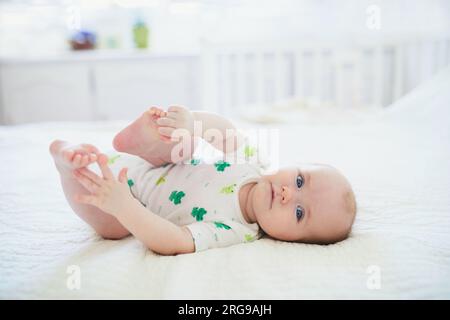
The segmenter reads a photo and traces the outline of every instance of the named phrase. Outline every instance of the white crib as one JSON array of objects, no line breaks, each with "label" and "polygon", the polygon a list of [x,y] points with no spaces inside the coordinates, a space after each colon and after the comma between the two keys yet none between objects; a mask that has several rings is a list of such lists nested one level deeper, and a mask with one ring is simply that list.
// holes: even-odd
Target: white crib
[{"label": "white crib", "polygon": [[269,105],[285,100],[294,99],[310,106],[349,107],[360,108],[383,107],[387,106],[420,83],[448,64],[450,60],[450,37],[429,38],[413,38],[394,39],[379,41],[356,41],[352,43],[335,45],[328,43],[317,43],[301,46],[297,44],[301,41],[278,44],[217,44],[210,43],[204,46],[201,60],[203,85],[203,108],[229,115],[248,105]]}]

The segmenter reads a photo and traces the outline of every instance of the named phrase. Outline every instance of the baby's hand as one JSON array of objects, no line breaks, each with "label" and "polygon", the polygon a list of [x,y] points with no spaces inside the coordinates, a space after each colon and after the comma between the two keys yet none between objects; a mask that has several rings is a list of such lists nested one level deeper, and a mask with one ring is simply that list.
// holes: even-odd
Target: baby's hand
[{"label": "baby's hand", "polygon": [[75,200],[81,203],[92,205],[107,213],[116,216],[124,212],[129,208],[131,203],[134,199],[129,188],[127,174],[127,169],[123,168],[120,172],[116,181],[110,169],[107,165],[107,156],[100,154],[97,162],[102,173],[103,177],[98,176],[97,174],[86,168],[81,168],[74,171],[74,176],[90,193],[90,195],[75,195]]},{"label": "baby's hand", "polygon": [[171,106],[168,110],[165,115],[156,120],[156,122],[159,126],[158,131],[162,137],[163,141],[169,142],[177,140],[173,136],[172,138],[172,133],[177,129],[186,129],[191,135],[193,134],[194,120],[194,116],[190,110],[182,106]]}]

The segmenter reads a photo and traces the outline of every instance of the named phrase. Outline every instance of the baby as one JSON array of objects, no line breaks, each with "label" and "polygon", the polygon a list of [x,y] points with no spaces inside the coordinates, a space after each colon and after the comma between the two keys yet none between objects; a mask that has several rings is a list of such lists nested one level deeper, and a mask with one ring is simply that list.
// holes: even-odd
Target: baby
[{"label": "baby", "polygon": [[[259,165],[248,160],[255,155],[254,149],[242,145],[242,135],[229,120],[216,114],[191,110],[180,106],[172,106],[166,111],[154,106],[115,136],[113,144],[116,150],[123,153],[108,157],[91,144],[72,145],[56,139],[49,147],[60,175],[63,189],[68,202],[76,213],[106,239],[120,239],[132,234],[153,251],[165,255],[197,252],[207,249],[254,241],[266,234],[275,239],[286,241],[320,244],[330,244],[346,239],[350,232],[356,213],[356,205],[353,191],[348,181],[335,168],[325,165],[314,164],[283,168],[272,174],[262,174]],[[225,155],[232,154],[243,154],[244,161],[231,162],[221,159],[211,163],[192,156],[200,136]],[[182,145],[177,134],[181,129],[192,138]],[[99,169],[97,173],[88,167],[96,162]],[[212,128],[216,133],[213,140],[207,133]],[[194,123],[201,123],[201,131],[194,130]]]}]

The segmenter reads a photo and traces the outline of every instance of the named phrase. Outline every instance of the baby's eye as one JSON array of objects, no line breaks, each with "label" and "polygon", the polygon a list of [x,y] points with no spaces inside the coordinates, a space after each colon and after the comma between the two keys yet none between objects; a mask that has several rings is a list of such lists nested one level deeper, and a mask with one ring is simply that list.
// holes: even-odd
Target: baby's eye
[{"label": "baby's eye", "polygon": [[303,186],[304,181],[302,176],[300,175],[298,175],[296,181],[297,187],[300,188]]},{"label": "baby's eye", "polygon": [[304,213],[302,207],[298,206],[296,208],[296,215],[297,221],[300,221],[303,217]]}]

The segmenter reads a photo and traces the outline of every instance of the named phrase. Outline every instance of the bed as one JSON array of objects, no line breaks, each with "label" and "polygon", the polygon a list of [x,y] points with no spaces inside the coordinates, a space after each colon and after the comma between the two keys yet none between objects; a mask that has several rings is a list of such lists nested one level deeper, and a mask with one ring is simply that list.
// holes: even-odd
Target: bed
[{"label": "bed", "polygon": [[[75,215],[65,201],[53,164],[47,150],[49,142],[55,138],[91,142],[107,150],[114,133],[123,126],[123,122],[71,123],[42,123],[0,128],[0,151],[3,164],[0,169],[0,299],[92,299],[96,298],[143,299],[405,299],[423,298],[428,299],[450,298],[450,69],[448,68],[431,80],[412,91],[383,112],[351,123],[337,121],[302,123],[291,122],[275,125],[280,131],[280,164],[288,164],[294,161],[330,163],[344,172],[353,184],[358,203],[358,213],[351,237],[337,244],[324,246],[282,242],[266,239],[222,249],[214,249],[199,253],[175,256],[161,256],[145,249],[143,245],[132,237],[117,241],[103,240]],[[70,284],[74,271],[79,272],[79,288]],[[292,147],[293,135],[297,145]]]}]

